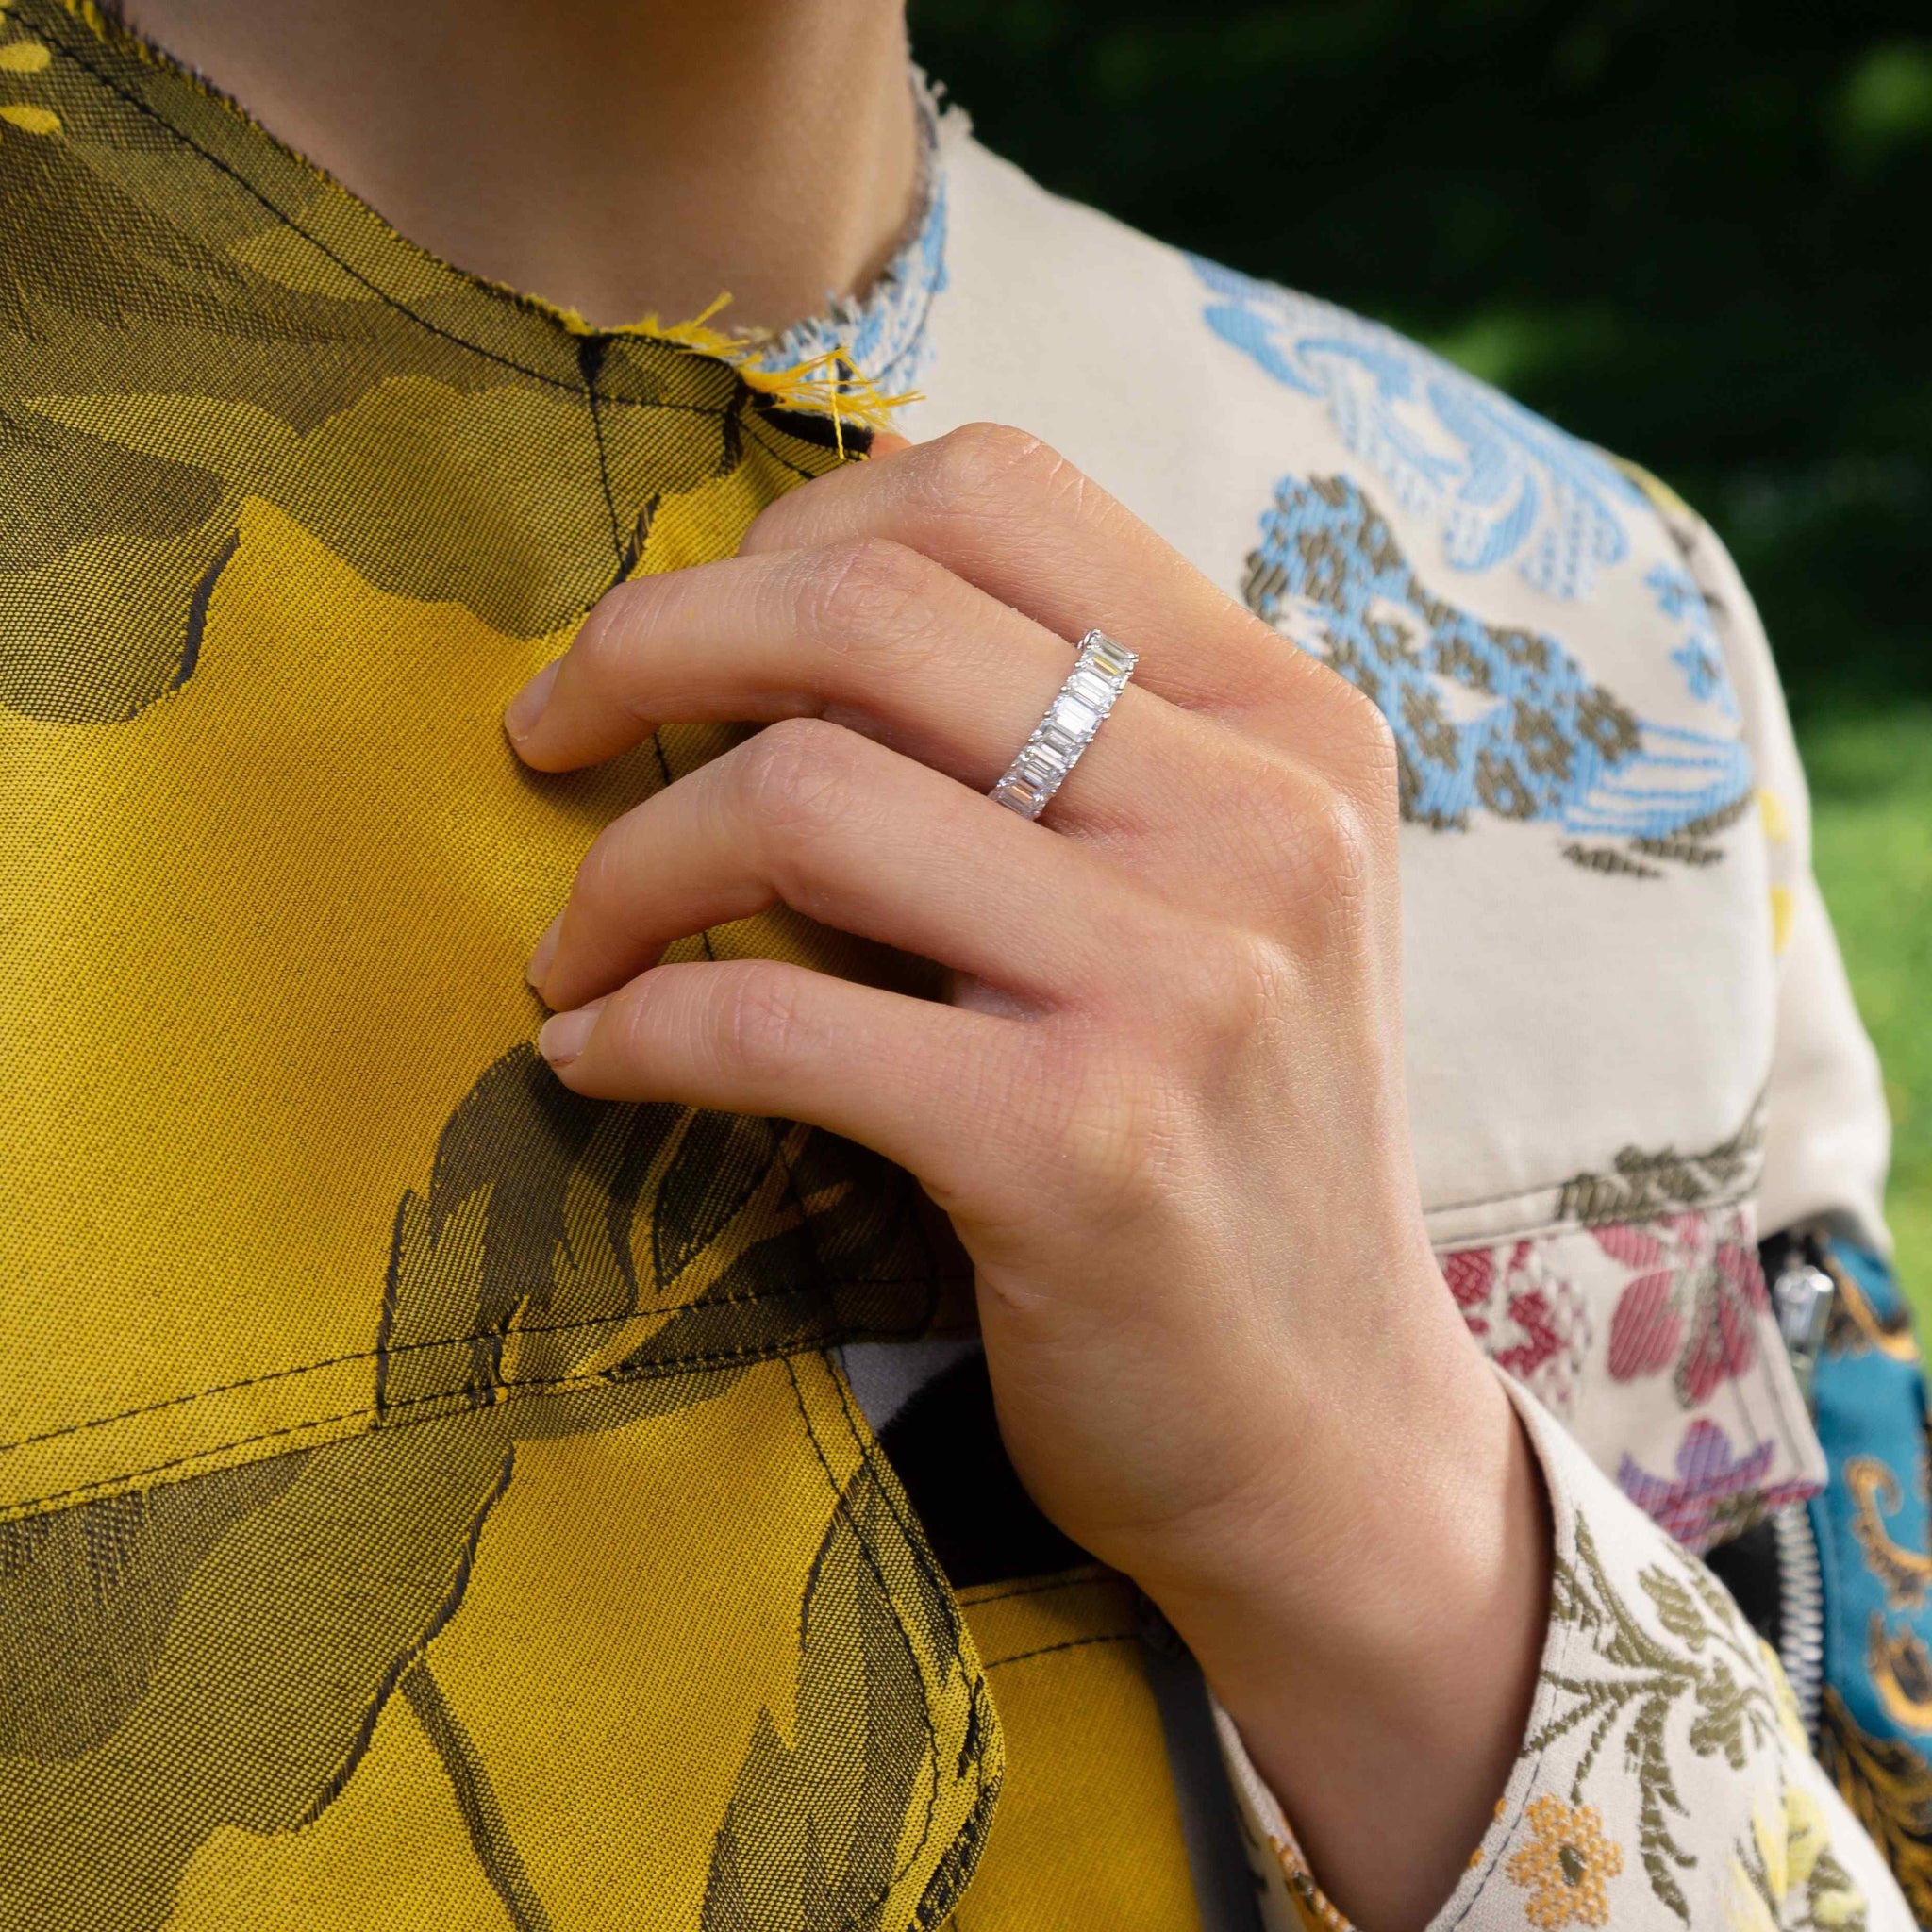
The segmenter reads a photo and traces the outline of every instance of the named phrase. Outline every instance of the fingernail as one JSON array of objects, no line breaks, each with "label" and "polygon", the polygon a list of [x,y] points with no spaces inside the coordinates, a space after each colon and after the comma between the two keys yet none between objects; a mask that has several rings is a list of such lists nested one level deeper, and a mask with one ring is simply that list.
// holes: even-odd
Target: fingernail
[{"label": "fingernail", "polygon": [[523,686],[507,706],[504,716],[506,729],[514,742],[520,741],[532,730],[542,715],[560,665],[561,659],[553,659]]},{"label": "fingernail", "polygon": [[541,991],[541,984],[555,959],[562,917],[561,911],[547,924],[535,945],[529,958],[525,974],[526,981],[533,990]]},{"label": "fingernail", "polygon": [[579,1056],[593,1031],[604,1002],[599,1000],[575,1010],[554,1016],[541,1029],[537,1042],[540,1053],[553,1068],[567,1065]]}]

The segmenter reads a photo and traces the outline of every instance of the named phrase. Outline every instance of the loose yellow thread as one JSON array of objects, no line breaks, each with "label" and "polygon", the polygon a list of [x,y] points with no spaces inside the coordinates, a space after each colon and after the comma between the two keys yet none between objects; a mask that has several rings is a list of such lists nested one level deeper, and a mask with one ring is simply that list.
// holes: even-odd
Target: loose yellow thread
[{"label": "loose yellow thread", "polygon": [[846,419],[872,430],[889,427],[891,411],[922,397],[915,390],[889,395],[856,367],[841,344],[783,369],[765,370],[748,362],[768,339],[757,331],[735,337],[711,326],[711,321],[733,298],[725,291],[691,321],[667,325],[656,314],[647,315],[639,325],[640,333],[728,362],[744,383],[781,407],[830,415],[840,456],[844,456],[843,423]]}]

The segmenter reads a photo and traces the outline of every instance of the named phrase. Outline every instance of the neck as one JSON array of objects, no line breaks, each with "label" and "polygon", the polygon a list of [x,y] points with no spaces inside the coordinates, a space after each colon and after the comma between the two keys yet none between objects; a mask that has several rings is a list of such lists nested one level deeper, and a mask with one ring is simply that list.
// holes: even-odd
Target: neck
[{"label": "neck", "polygon": [[693,316],[727,289],[735,298],[724,323],[776,328],[820,308],[827,293],[858,291],[883,264],[911,208],[920,165],[900,0],[125,0],[129,25],[194,68],[422,246],[466,270],[576,310],[595,326],[618,326],[654,309],[670,321]]}]

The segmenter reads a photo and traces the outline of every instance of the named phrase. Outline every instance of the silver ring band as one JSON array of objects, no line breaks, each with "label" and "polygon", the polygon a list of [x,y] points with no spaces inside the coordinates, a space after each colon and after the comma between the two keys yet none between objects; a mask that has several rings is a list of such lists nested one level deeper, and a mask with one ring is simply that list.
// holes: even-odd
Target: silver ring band
[{"label": "silver ring band", "polygon": [[1098,730],[1131,676],[1139,656],[1094,628],[1079,641],[1075,665],[1043,717],[989,796],[1025,819],[1037,819]]}]

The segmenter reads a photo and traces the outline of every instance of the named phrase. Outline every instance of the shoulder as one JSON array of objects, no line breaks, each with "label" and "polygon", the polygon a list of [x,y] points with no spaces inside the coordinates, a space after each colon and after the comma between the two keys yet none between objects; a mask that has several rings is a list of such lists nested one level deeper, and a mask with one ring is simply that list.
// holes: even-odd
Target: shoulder
[{"label": "shoulder", "polygon": [[[1244,570],[1287,482],[1291,522],[1304,515],[1331,525],[1355,510],[1378,514],[1397,537],[1408,564],[1445,591],[1460,585],[1515,622],[1559,610],[1573,623],[1584,608],[1607,599],[1621,632],[1641,610],[1661,629],[1688,592],[1685,553],[1699,520],[1633,468],[1543,419],[1399,332],[1329,303],[1175,249],[1097,211],[1050,193],[961,132],[949,138],[949,287],[932,320],[936,341],[922,434],[982,415],[1033,428],[1131,504],[1223,582]],[[1324,510],[1307,493],[1331,478],[1337,486]]]},{"label": "shoulder", "polygon": [[[1588,789],[1588,774],[1632,764],[1638,732],[1657,744],[1656,796],[1592,812],[1560,804],[1545,773],[1526,793],[1504,784],[1494,803],[1505,818],[1558,817],[1568,830],[1666,839],[1736,807],[1748,786],[1732,659],[1755,625],[1734,577],[1713,568],[1710,532],[1660,484],[1378,322],[1181,251],[1049,192],[957,132],[949,139],[949,286],[934,310],[929,397],[911,431],[924,437],[977,417],[1013,422],[1042,436],[1265,619],[1360,682],[1402,682],[1410,716],[1442,711],[1461,755],[1418,725],[1413,769],[1444,775],[1410,803],[1420,818],[1468,824],[1482,759],[1505,720],[1473,730],[1460,691],[1514,691],[1532,708],[1577,709],[1567,783]],[[1685,758],[1664,764],[1665,737],[1684,733]]]}]

